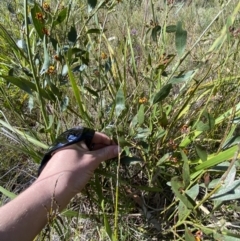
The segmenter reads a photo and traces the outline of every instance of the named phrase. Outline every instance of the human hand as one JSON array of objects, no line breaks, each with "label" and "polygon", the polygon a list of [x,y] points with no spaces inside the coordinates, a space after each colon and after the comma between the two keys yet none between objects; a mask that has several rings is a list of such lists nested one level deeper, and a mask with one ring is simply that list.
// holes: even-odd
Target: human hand
[{"label": "human hand", "polygon": [[119,152],[119,148],[109,137],[104,134],[99,132],[95,132],[92,142],[93,146],[93,150],[89,151],[84,142],[79,142],[81,143],[71,145],[59,150],[53,155],[51,159],[44,168],[39,177],[35,183],[48,180],[51,182],[51,186],[54,184],[56,187],[57,192],[63,193],[67,196],[72,197],[77,193],[81,191],[87,183],[93,174],[94,170],[98,167],[101,162],[113,158],[117,156]]}]

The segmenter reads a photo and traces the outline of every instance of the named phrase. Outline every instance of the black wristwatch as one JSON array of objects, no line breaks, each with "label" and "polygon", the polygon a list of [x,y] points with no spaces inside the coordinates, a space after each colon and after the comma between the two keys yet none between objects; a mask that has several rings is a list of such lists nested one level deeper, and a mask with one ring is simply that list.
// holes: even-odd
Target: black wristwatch
[{"label": "black wristwatch", "polygon": [[55,151],[70,145],[77,143],[81,141],[84,141],[90,151],[92,148],[92,140],[95,133],[95,131],[91,129],[83,127],[75,127],[64,132],[59,136],[57,137],[55,141],[49,148],[47,152],[44,156],[41,162],[40,166],[38,170],[38,176],[39,176],[45,166],[50,159],[51,159],[52,155]]}]

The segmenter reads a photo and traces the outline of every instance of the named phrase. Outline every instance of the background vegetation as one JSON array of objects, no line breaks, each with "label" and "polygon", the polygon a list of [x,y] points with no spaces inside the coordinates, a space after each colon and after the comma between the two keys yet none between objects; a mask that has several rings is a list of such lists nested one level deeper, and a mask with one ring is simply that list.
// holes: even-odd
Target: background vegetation
[{"label": "background vegetation", "polygon": [[67,209],[56,217],[39,236],[39,240],[239,240],[239,201],[240,195],[239,182],[240,100],[239,93],[240,73],[239,69],[240,5],[238,0],[184,1],[125,0],[47,1],[15,1],[1,2],[0,33],[0,114],[1,136],[0,188],[2,205],[15,196],[35,180],[38,164],[48,146],[62,131],[77,125],[83,125],[106,133],[118,141],[123,150],[121,158],[105,163],[99,168],[84,192],[75,197]]}]

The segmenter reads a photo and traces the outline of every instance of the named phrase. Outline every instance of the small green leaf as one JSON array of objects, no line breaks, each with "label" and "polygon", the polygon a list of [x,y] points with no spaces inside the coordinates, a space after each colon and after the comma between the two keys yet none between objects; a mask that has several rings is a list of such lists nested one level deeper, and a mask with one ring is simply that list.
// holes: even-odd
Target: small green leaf
[{"label": "small green leaf", "polygon": [[138,124],[141,125],[144,123],[144,106],[142,103],[142,106],[141,104],[137,114]]},{"label": "small green leaf", "polygon": [[61,112],[67,111],[66,110],[69,104],[69,98],[66,96],[62,99],[61,104]]},{"label": "small green leaf", "polygon": [[203,162],[207,160],[207,152],[199,145],[197,145],[195,146],[196,152],[198,156]]},{"label": "small green leaf", "polygon": [[74,43],[77,39],[77,32],[75,27],[73,26],[71,26],[70,31],[68,33],[68,41]]},{"label": "small green leaf", "polygon": [[185,228],[185,241],[195,241],[196,240],[195,237],[190,230],[186,227]]},{"label": "small green leaf", "polygon": [[161,32],[161,26],[158,25],[156,26],[152,29],[152,34],[151,34],[153,41],[157,42],[157,37],[159,32]]},{"label": "small green leaf", "polygon": [[162,87],[162,88],[155,96],[153,100],[153,104],[154,104],[163,100],[169,95],[170,91],[172,88],[172,84],[166,84],[166,85]]},{"label": "small green leaf", "polygon": [[171,33],[176,32],[177,27],[175,26],[177,25],[168,25],[170,26],[166,26],[166,31],[167,33]]},{"label": "small green leaf", "polygon": [[9,191],[1,186],[0,187],[0,192],[11,199],[14,199],[17,195]]},{"label": "small green leaf", "polygon": [[204,123],[203,121],[199,121],[196,126],[196,130],[199,131],[208,131],[212,130],[215,124],[215,120],[211,114],[207,112],[205,112],[203,113]]},{"label": "small green leaf", "polygon": [[57,25],[61,23],[65,20],[67,16],[68,8],[64,8],[64,9],[60,11],[56,19],[56,20],[53,21],[53,27],[55,27]]},{"label": "small green leaf", "polygon": [[100,29],[90,29],[85,33],[87,34],[96,33],[94,34],[99,34],[103,31]]},{"label": "small green leaf", "polygon": [[116,104],[115,111],[116,117],[120,117],[119,116],[121,113],[125,108],[125,99],[123,89],[120,87],[117,93],[116,98]]},{"label": "small green leaf", "polygon": [[186,31],[182,29],[182,22],[178,22],[177,24],[175,38],[175,44],[177,52],[180,58],[182,56],[185,50],[187,41],[187,31]]}]

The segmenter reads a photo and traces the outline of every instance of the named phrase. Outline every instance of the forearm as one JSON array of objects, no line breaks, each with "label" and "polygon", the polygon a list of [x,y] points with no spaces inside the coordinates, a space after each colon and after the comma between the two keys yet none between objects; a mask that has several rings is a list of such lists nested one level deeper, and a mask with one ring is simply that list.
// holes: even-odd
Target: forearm
[{"label": "forearm", "polygon": [[12,201],[7,204],[0,209],[0,240],[7,240],[9,241],[14,240],[19,240],[23,241],[28,240],[33,240],[36,236],[48,222],[48,217],[53,217],[55,212],[64,209],[73,196],[65,192],[63,185],[58,185],[58,182],[61,182],[61,177],[55,178],[51,177],[39,181],[37,180],[34,184]]}]

